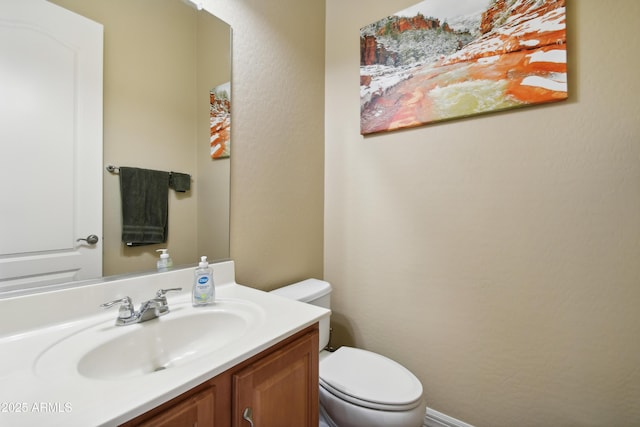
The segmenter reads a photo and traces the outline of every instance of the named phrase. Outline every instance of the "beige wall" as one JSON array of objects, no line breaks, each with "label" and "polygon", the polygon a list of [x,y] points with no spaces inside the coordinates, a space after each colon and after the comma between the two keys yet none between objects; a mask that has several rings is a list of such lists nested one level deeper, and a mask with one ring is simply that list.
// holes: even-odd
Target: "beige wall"
[{"label": "beige wall", "polygon": [[410,0],[327,0],[326,18],[325,197],[325,279],[334,284],[333,318],[339,344],[350,343],[391,356],[415,372],[424,384],[429,407],[476,426],[640,426],[640,114],[637,49],[640,39],[636,26],[640,11],[640,1],[567,0],[570,98],[567,102],[477,117],[365,138],[359,136],[359,28],[414,3]]},{"label": "beige wall", "polygon": [[321,277],[323,273],[324,57],[324,2],[292,0],[265,1],[247,0],[206,0],[204,6],[233,27],[233,117],[231,170],[231,257],[236,262],[237,282],[264,289],[269,289],[309,277]]},{"label": "beige wall", "polygon": [[[154,269],[159,255],[155,249],[168,247],[175,265],[195,264],[201,255],[208,255],[210,259],[226,258],[229,252],[228,225],[229,160],[212,161],[209,156],[208,119],[208,89],[230,80],[230,36],[228,27],[215,18],[203,16],[179,0],[51,0],[55,3],[104,24],[104,164],[138,167],[188,173],[192,175],[192,190],[186,193],[169,192],[169,236],[166,244],[129,248],[121,242],[121,209],[118,177],[104,171],[103,274],[109,275]],[[208,226],[199,226],[198,220],[205,222]],[[218,21],[215,31],[211,21]]]}]

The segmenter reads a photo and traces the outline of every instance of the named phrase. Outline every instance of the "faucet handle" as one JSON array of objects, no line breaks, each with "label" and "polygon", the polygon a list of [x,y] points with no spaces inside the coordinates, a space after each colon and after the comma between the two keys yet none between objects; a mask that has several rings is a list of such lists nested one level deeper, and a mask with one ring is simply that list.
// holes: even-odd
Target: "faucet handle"
[{"label": "faucet handle", "polygon": [[135,313],[132,301],[130,297],[126,296],[122,298],[101,304],[100,307],[103,308],[109,308],[117,304],[121,304],[119,311],[118,319],[129,319],[133,317]]},{"label": "faucet handle", "polygon": [[159,298],[163,298],[169,292],[180,291],[183,289],[181,288],[171,288],[167,289],[161,289],[156,292],[156,296]]},{"label": "faucet handle", "polygon": [[169,312],[168,301],[167,303],[166,294],[169,292],[181,291],[183,288],[171,288],[169,289],[161,289],[156,292],[156,300],[160,305],[157,310],[159,315],[163,315]]}]

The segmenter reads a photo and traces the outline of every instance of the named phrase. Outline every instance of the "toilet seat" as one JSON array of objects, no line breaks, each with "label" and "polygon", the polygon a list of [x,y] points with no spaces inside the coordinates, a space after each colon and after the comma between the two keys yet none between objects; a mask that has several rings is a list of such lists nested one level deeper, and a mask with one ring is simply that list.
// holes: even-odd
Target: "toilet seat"
[{"label": "toilet seat", "polygon": [[414,408],[421,403],[423,391],[420,381],[407,369],[391,359],[369,351],[343,346],[320,362],[320,385],[330,393],[341,399],[356,405],[367,408],[388,411],[406,411]]}]

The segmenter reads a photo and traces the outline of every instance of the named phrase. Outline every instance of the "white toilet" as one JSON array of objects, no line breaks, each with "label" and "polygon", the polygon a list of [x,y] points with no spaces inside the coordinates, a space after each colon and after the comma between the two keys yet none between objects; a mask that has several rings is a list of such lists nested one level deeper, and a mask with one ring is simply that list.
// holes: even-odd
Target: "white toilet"
[{"label": "white toilet", "polygon": [[[323,350],[329,342],[329,318],[320,321],[320,363],[319,367],[320,397],[320,426],[341,427],[422,427],[425,415],[425,405],[423,401],[423,389],[421,383],[410,371],[391,359],[369,351],[344,346],[333,352]],[[275,294],[330,309],[331,285],[327,282],[315,279],[308,279],[271,291]]]}]

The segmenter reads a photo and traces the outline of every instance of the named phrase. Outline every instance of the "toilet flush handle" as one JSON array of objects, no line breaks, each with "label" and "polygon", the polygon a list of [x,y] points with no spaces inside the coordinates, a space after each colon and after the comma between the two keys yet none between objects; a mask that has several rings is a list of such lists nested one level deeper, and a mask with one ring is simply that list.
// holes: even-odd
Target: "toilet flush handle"
[{"label": "toilet flush handle", "polygon": [[254,425],[252,417],[252,408],[250,407],[248,407],[244,409],[243,414],[243,419],[249,422],[250,426],[253,427],[254,427]]}]

